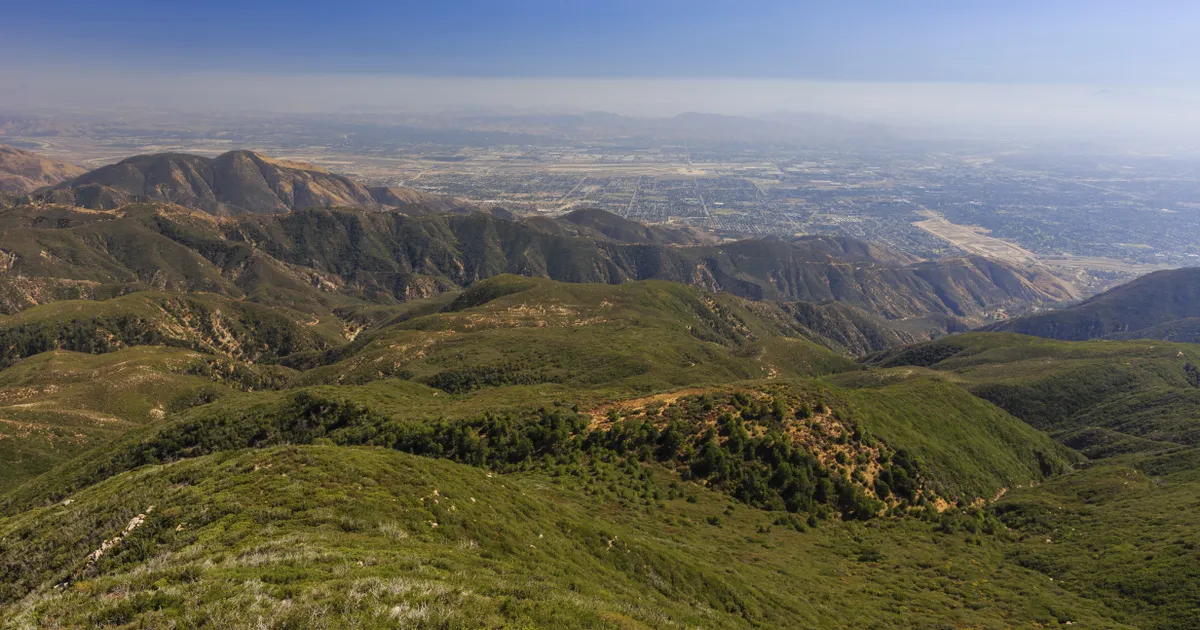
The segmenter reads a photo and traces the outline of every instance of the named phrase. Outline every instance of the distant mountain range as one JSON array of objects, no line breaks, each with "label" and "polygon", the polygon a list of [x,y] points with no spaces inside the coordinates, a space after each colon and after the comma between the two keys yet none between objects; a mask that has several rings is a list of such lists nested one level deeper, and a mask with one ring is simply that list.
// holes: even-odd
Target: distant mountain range
[{"label": "distant mountain range", "polygon": [[863,311],[849,320],[873,319],[877,324],[906,329],[902,339],[917,339],[983,322],[996,309],[1018,310],[1069,299],[1069,289],[1056,279],[976,257],[909,263],[904,256],[845,239],[750,240],[705,245],[697,234],[670,228],[646,228],[598,210],[574,213],[560,219],[516,220],[485,214],[407,213],[353,209],[310,209],[287,213],[220,218],[163,204],[132,204],[119,210],[91,211],[59,206],[21,205],[0,215],[0,268],[0,304],[7,313],[55,299],[105,296],[145,288],[213,292],[234,297],[245,296],[298,309],[326,310],[339,299],[356,298],[384,304],[429,297],[505,273],[576,282],[620,283],[647,279],[671,280],[756,300],[831,302]]},{"label": "distant mountain range", "polygon": [[1066,340],[1113,339],[1157,339],[1166,341],[1200,343],[1200,268],[1186,268],[1152,273],[1098,295],[1071,307],[1007,321],[987,326],[986,331],[1014,332],[1041,337]]},{"label": "distant mountain range", "polygon": [[882,125],[861,122],[829,115],[794,112],[780,112],[757,117],[688,112],[673,116],[641,118],[602,112],[588,112],[573,114],[545,114],[514,111],[485,113],[449,112],[438,115],[401,117],[400,122],[415,129],[441,130],[465,133],[492,133],[515,134],[529,138],[554,138],[579,141],[626,139],[653,139],[662,141],[732,142],[736,143],[759,142],[803,144],[812,146],[894,142],[896,134]]},{"label": "distant mountain range", "polygon": [[68,163],[52,160],[36,154],[0,144],[0,191],[19,195],[32,192],[37,189],[57,184],[63,181],[77,177],[85,173],[85,169]]}]

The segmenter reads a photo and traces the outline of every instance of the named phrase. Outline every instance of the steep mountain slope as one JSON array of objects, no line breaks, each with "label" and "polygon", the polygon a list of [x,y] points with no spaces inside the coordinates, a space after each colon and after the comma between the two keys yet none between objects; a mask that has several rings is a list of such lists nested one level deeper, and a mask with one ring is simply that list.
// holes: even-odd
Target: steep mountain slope
[{"label": "steep mountain slope", "polygon": [[1200,317],[1200,268],[1186,268],[1151,273],[1073,306],[1059,310],[994,324],[984,329],[990,331],[1011,332],[1064,340],[1082,340],[1102,338],[1127,339],[1160,339],[1169,341],[1200,342],[1200,327],[1195,320]]},{"label": "steep mountain slope", "polygon": [[858,262],[869,262],[887,266],[901,266],[915,264],[923,260],[918,257],[874,243],[843,236],[815,235],[807,235],[794,238],[792,242],[799,246],[825,251],[837,259]]},{"label": "steep mountain slope", "polygon": [[232,151],[211,159],[187,154],[160,154],[136,156],[82,175],[60,185],[44,196],[46,200],[97,209],[111,209],[132,201],[165,201],[217,215],[253,213],[281,213],[314,206],[353,206],[376,210],[381,206],[366,188],[353,181],[310,166],[277,161],[249,151]]},{"label": "steep mountain slope", "polygon": [[279,215],[220,219],[201,213],[158,204],[135,204],[111,211],[93,211],[67,207],[23,205],[0,212],[0,311],[15,312],[33,305],[67,299],[103,299],[138,290],[203,291],[327,317],[336,313],[351,327],[361,326],[355,314],[371,304],[386,305],[453,292],[504,272],[568,281],[618,283],[646,279],[666,279],[756,300],[802,300],[821,303],[792,307],[793,318],[838,351],[863,353],[924,339],[977,322],[999,309],[1017,310],[1066,298],[1064,289],[1053,282],[977,258],[893,266],[861,259],[872,249],[817,241],[811,246],[773,241],[745,241],[716,246],[675,246],[647,243],[617,243],[601,235],[592,238],[549,233],[540,227],[479,213],[408,215],[402,213],[343,210],[308,210]]},{"label": "steep mountain slope", "polygon": [[45,158],[36,154],[0,144],[0,193],[26,194],[40,188],[57,184],[84,174],[87,170],[74,165]]},{"label": "steep mountain slope", "polygon": [[468,213],[482,210],[476,206],[455,199],[410,188],[398,187],[371,187],[367,189],[374,200],[380,204],[410,214],[418,214],[442,212],[463,213]]}]

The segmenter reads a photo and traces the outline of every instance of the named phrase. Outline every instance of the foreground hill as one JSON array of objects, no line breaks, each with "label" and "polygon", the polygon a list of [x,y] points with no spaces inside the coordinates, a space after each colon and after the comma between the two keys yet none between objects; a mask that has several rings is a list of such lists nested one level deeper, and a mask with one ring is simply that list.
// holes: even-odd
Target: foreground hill
[{"label": "foreground hill", "polygon": [[750,240],[714,245],[679,246],[652,242],[622,242],[606,237],[553,233],[541,225],[479,213],[410,215],[398,212],[322,209],[220,219],[167,206],[137,204],[110,211],[91,211],[55,206],[19,206],[0,213],[0,307],[9,312],[54,299],[104,296],[147,288],[216,292],[232,297],[245,297],[301,310],[325,312],[353,301],[386,304],[439,295],[500,274],[512,273],[571,282],[619,283],[647,279],[671,280],[754,300],[833,302],[858,310],[918,338],[987,321],[1001,311],[1017,311],[1070,298],[1071,290],[1056,279],[976,257],[913,263],[870,259],[872,248],[822,239],[796,241]]},{"label": "foreground hill", "polygon": [[680,491],[662,469],[649,468],[630,475],[620,466],[586,464],[563,477],[541,472],[502,475],[373,447],[277,447],[209,456],[123,474],[80,493],[67,503],[0,521],[0,537],[14,542],[0,551],[0,602],[14,627],[124,625],[167,626],[380,628],[391,627],[725,628],[966,627],[993,629],[1070,624],[1090,628],[1128,628],[1104,602],[1082,598],[1033,570],[1006,561],[1000,538],[911,519],[868,525],[852,523],[797,528],[773,523],[774,514],[732,505],[718,492],[690,485]]},{"label": "foreground hill", "polygon": [[87,170],[74,165],[49,159],[33,153],[0,144],[0,193],[25,194],[46,186],[51,186],[84,174]]},{"label": "foreground hill", "polygon": [[1186,268],[1152,273],[1110,290],[1071,307],[994,324],[984,329],[990,331],[1011,332],[1064,340],[1081,340],[1105,338],[1120,339],[1154,339],[1193,343],[1200,342],[1200,268]]}]

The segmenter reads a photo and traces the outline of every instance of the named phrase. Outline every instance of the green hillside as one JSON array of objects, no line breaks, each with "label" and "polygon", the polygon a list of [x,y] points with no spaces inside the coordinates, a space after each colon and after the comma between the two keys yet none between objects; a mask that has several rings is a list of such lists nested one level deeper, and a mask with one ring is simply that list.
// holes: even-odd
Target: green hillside
[{"label": "green hillside", "polygon": [[1011,332],[1065,340],[1084,340],[1100,338],[1129,339],[1159,339],[1167,341],[1192,342],[1199,340],[1196,318],[1200,318],[1200,268],[1186,268],[1151,273],[1071,307],[991,325],[986,330]]},{"label": "green hillside", "polygon": [[1126,457],[1051,481],[1030,491],[1010,494],[996,504],[996,513],[1015,535],[1010,557],[1015,563],[1053,579],[1055,585],[1123,612],[1117,618],[1136,627],[1159,630],[1182,630],[1200,625],[1200,562],[1200,531],[1195,526],[1195,511],[1200,505],[1200,450],[1177,450],[1173,453]]},{"label": "green hillside", "polygon": [[[557,477],[543,472],[498,475],[475,468],[372,448],[282,447],[209,456],[125,474],[80,492],[73,500],[0,521],[0,567],[6,616],[14,625],[107,625],[269,627],[542,627],[583,628],[750,627],[993,628],[1075,625],[1091,628],[1126,628],[1103,603],[1081,597],[1006,559],[1004,543],[994,534],[932,525],[917,519],[820,527],[801,532],[775,521],[776,514],[730,505],[725,496],[699,488],[679,489],[658,469],[600,465]],[[92,562],[88,554],[103,547],[106,551]]]},{"label": "green hillside", "polygon": [[61,301],[31,308],[14,315],[0,317],[0,366],[6,366],[19,359],[50,350],[60,349],[78,352],[101,353],[136,345],[164,345],[187,348],[253,362],[271,362],[295,352],[323,349],[344,341],[338,324],[317,317],[204,294],[183,295],[154,292],[130,294],[104,301],[84,300]]},{"label": "green hillside", "polygon": [[136,428],[161,422],[167,415],[197,401],[213,400],[238,390],[268,387],[287,377],[279,369],[251,367],[222,358],[182,349],[158,347],[133,347],[98,356],[58,350],[45,352],[24,360],[0,372],[0,493],[96,446],[119,437]]},{"label": "green hillside", "polygon": [[999,406],[1036,427],[1050,432],[1075,448],[1092,455],[1163,449],[1173,444],[1200,445],[1200,346],[1152,341],[1126,341],[1063,342],[1010,334],[975,333],[956,336],[874,356],[870,362],[883,366],[915,365],[953,374],[969,391]]},{"label": "green hillside", "polygon": [[[801,336],[806,330],[780,309],[767,305],[754,305],[726,295],[712,295],[678,284],[648,281],[620,285],[570,284],[504,275],[476,284],[438,312],[366,332],[353,344],[316,360],[325,364],[307,370],[301,383],[357,383],[394,376],[420,381],[455,394],[490,385],[556,383],[577,387],[609,385],[634,392],[773,376],[806,376],[860,367]],[[287,364],[302,366],[300,357]]]}]

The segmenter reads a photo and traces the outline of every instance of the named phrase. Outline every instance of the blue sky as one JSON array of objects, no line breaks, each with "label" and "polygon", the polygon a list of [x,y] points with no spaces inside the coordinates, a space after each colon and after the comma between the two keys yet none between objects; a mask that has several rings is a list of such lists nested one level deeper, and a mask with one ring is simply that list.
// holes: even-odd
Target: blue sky
[{"label": "blue sky", "polygon": [[0,49],[10,64],[53,62],[202,72],[357,73],[475,77],[595,77],[778,78],[818,80],[1178,85],[1200,79],[1200,3],[1192,0],[1006,0],[850,0],[836,1],[620,0],[457,0],[330,2],[299,0],[176,2],[157,0],[12,0],[2,13]]}]

